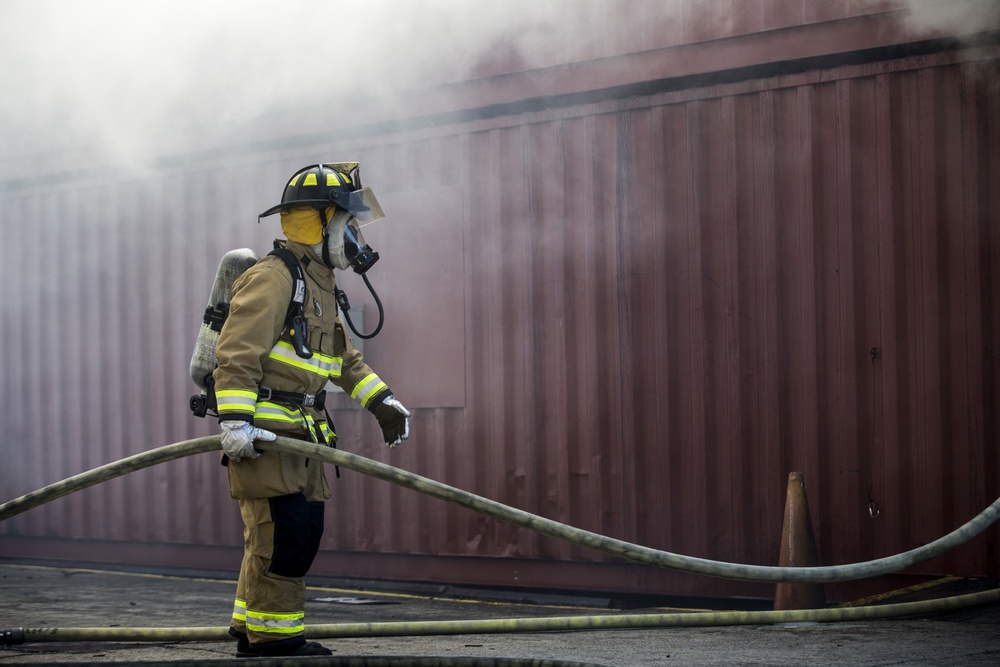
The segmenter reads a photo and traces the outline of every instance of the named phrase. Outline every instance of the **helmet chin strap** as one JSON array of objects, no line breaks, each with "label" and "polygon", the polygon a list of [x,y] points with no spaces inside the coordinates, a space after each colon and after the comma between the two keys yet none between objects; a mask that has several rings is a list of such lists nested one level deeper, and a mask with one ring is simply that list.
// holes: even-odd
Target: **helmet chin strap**
[{"label": "helmet chin strap", "polygon": [[335,267],[329,255],[328,235],[329,233],[328,222],[325,209],[317,208],[320,218],[323,232],[322,249],[322,259],[327,268],[334,269]]}]

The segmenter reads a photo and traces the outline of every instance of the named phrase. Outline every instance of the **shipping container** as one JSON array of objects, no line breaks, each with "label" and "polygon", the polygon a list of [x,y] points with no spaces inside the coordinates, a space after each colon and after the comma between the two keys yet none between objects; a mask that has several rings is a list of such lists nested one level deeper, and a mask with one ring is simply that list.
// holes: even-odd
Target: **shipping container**
[{"label": "shipping container", "polygon": [[[260,119],[259,141],[152,154],[143,164],[49,165],[42,159],[0,182],[3,407],[0,413],[0,502],[137,452],[216,432],[215,421],[190,415],[188,362],[220,256],[235,246],[267,252],[279,226],[256,215],[276,202],[287,177],[309,162],[357,159],[388,215],[364,233],[382,257],[369,276],[385,307],[385,328],[363,345],[366,359],[413,412],[411,440],[388,451],[372,416],[341,394],[332,405],[341,448],[578,528],[674,553],[730,562],[777,565],[788,474],[803,472],[821,564],[832,565],[884,557],[928,543],[967,522],[1000,495],[997,386],[1000,364],[1000,24],[995,13],[973,33],[907,26],[900,3],[765,1],[711,5],[631,0],[621,12],[565,9],[566,36],[608,19],[602,39],[581,44],[565,36],[525,61],[499,49],[468,79],[412,90],[390,109],[375,104],[346,125],[320,114],[291,131],[276,118]],[[532,532],[345,470],[336,480],[315,575],[452,584],[704,596],[771,596],[773,585],[714,579],[635,564]],[[129,474],[0,523],[0,557],[238,571],[243,528],[217,454],[205,454]],[[902,575],[1000,576],[1000,528],[993,526],[967,544]],[[343,275],[341,285],[364,311],[363,331],[376,325],[375,304],[357,276]],[[827,587],[833,598],[872,592],[897,581],[885,579]]]}]

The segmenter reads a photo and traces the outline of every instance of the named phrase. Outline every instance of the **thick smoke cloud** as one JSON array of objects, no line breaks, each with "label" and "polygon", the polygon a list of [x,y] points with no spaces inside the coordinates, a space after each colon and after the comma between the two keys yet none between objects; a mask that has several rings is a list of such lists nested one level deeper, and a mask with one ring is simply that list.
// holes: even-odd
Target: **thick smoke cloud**
[{"label": "thick smoke cloud", "polygon": [[995,23],[1000,14],[1000,2],[994,0],[906,0],[899,3],[905,10],[907,23],[915,31],[939,31],[961,35],[972,34],[982,29],[989,23]]},{"label": "thick smoke cloud", "polygon": [[[601,53],[601,41],[622,12],[642,12],[644,30],[656,30],[700,11],[723,20],[741,0],[619,0],[505,0],[502,4],[469,0],[366,0],[362,2],[323,2],[315,0],[174,0],[170,2],[136,2],[132,0],[4,0],[0,5],[0,181],[54,168],[48,162],[63,161],[72,168],[82,163],[138,159],[156,151],[243,141],[261,130],[260,118],[299,109],[349,119],[352,101],[461,80],[540,66],[551,66]],[[996,0],[909,0],[893,3],[882,0],[863,0],[858,5],[877,12],[893,6],[907,8],[907,19],[915,29],[972,32],[982,23],[983,12],[998,12]]]},{"label": "thick smoke cloud", "polygon": [[350,99],[449,82],[468,76],[498,39],[526,40],[547,29],[564,2],[538,3],[516,0],[497,4],[453,0],[329,2],[298,0],[180,0],[158,3],[123,0],[6,0],[0,6],[0,111],[2,162],[8,167],[21,157],[73,147],[114,145],[122,154],[139,153],[154,144],[157,136],[235,131],[269,112],[329,103],[334,114],[348,110]]}]

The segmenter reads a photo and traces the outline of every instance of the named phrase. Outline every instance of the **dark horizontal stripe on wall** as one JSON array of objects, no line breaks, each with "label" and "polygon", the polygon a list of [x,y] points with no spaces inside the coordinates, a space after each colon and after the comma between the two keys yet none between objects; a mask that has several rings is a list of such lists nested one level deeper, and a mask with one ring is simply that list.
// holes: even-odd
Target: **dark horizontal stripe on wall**
[{"label": "dark horizontal stripe on wall", "polygon": [[[961,38],[942,38],[764,63],[697,74],[664,78],[571,93],[533,97],[507,102],[360,125],[328,132],[307,134],[157,158],[147,164],[154,170],[175,168],[192,163],[305,147],[321,143],[361,139],[430,128],[613,101],[769,79],[843,67],[864,65],[980,47],[1000,45],[1000,31],[987,31]],[[71,184],[91,180],[112,181],[131,175],[133,168],[113,166],[90,169],[79,169],[45,176],[47,183]],[[9,193],[39,186],[37,177],[0,181],[0,192]]]}]

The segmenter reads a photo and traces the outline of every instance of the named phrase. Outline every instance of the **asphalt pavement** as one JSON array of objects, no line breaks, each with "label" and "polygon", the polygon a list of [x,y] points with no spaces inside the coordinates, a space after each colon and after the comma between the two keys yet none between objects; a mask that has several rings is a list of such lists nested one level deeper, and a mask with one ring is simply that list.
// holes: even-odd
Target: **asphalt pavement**
[{"label": "asphalt pavement", "polygon": [[[334,657],[272,663],[286,665],[503,665],[632,667],[662,665],[851,665],[856,667],[890,665],[1000,666],[1000,603],[923,616],[853,622],[772,624],[423,635],[337,637],[317,639],[334,652]],[[0,632],[17,628],[227,628],[236,582],[221,574],[122,571],[0,560]],[[308,580],[306,625],[389,623],[653,614],[698,610],[663,607],[621,610],[608,608],[603,599],[545,597],[519,600],[516,595],[443,595],[434,591],[355,587],[333,580]],[[15,665],[122,663],[158,665],[263,664],[259,659],[234,659],[234,640],[98,641],[79,637],[71,641],[31,642],[0,648],[0,667]],[[994,580],[954,580],[926,588],[917,595],[942,596],[1000,585]]]}]

